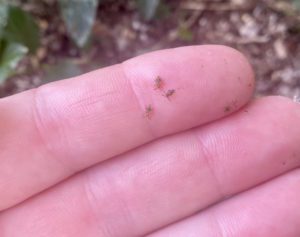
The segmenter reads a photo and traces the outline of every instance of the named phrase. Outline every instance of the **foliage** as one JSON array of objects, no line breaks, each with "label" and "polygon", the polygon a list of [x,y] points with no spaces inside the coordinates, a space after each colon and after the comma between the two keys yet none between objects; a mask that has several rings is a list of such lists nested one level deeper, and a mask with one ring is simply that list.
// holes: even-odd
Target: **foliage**
[{"label": "foliage", "polygon": [[62,16],[65,22],[66,27],[68,32],[70,36],[79,47],[83,47],[86,44],[91,32],[95,19],[97,7],[99,3],[99,0],[87,0],[83,1],[73,0],[59,0]]},{"label": "foliage", "polygon": [[152,20],[155,15],[159,6],[160,2],[160,0],[138,0],[138,5],[141,15],[147,20]]},{"label": "foliage", "polygon": [[3,33],[3,29],[6,25],[7,24],[8,12],[8,6],[3,4],[2,6],[0,3],[0,37],[1,37]]},{"label": "foliage", "polygon": [[[23,10],[19,7],[8,4],[9,1],[0,2],[0,84],[4,82],[9,76],[13,75],[19,62],[27,53],[34,54],[39,46],[39,30],[38,26],[31,15]],[[75,42],[77,46],[81,48],[85,46],[91,34],[92,29],[96,16],[98,4],[105,0],[57,0],[61,11],[61,15],[64,21],[68,33],[71,39]],[[146,20],[152,20],[156,15],[159,19],[160,10],[164,14],[168,12],[160,0],[136,0],[137,5],[141,15]],[[190,37],[189,32],[182,32],[182,38],[189,41]],[[75,67],[73,64],[67,63],[68,64],[63,64],[68,70]]]},{"label": "foliage", "polygon": [[8,77],[12,75],[19,62],[28,52],[33,53],[35,52],[39,44],[39,34],[38,27],[31,15],[25,12],[21,9],[17,7],[3,4],[0,7],[0,73],[0,83],[4,82]]},{"label": "foliage", "polygon": [[28,49],[24,46],[20,44],[11,42],[3,41],[1,42],[0,51],[1,56],[0,61],[0,83],[6,80],[11,74],[17,66],[19,62],[28,51]]},{"label": "foliage", "polygon": [[10,6],[8,9],[9,9],[8,18],[6,26],[3,34],[6,39],[10,42],[16,42],[23,45],[27,47],[31,53],[35,52],[39,45],[39,32],[38,27],[31,15],[27,13],[21,9],[17,7]]}]

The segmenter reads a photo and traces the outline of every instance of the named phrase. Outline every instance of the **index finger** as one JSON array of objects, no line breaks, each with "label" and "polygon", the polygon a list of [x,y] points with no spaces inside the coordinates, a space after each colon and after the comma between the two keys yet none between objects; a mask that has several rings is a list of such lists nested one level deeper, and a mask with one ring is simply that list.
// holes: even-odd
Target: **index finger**
[{"label": "index finger", "polygon": [[253,89],[253,73],[247,61],[241,54],[234,50],[223,46],[192,46],[155,52],[138,57],[117,65],[89,73],[70,80],[53,83],[21,94],[6,98],[0,101],[1,120],[0,131],[2,135],[0,139],[0,191],[1,195],[0,210],[10,207],[41,191],[83,169],[141,145],[145,143],[163,136],[192,128],[222,117],[237,110],[247,102],[251,96]]}]

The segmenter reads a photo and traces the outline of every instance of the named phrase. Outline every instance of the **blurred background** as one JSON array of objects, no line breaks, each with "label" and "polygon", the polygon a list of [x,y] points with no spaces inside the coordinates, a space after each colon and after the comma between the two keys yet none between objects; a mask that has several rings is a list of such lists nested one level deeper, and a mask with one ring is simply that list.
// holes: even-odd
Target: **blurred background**
[{"label": "blurred background", "polygon": [[0,0],[0,97],[4,97],[48,82],[67,78],[99,68],[114,64],[143,53],[155,50],[186,45],[203,44],[221,44],[233,47],[243,52],[248,58],[255,70],[257,81],[256,95],[260,96],[273,94],[287,96],[295,99],[300,98],[300,0],[169,0],[10,0]]}]

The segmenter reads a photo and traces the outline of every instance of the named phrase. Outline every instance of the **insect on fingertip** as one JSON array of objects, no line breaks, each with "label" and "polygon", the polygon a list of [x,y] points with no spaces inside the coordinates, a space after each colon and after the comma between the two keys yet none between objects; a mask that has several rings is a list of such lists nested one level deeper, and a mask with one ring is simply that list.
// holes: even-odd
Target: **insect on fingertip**
[{"label": "insect on fingertip", "polygon": [[170,97],[174,95],[176,91],[174,90],[176,89],[172,89],[168,90],[168,91],[164,93],[164,96],[169,99],[170,99]]},{"label": "insect on fingertip", "polygon": [[159,90],[163,89],[164,85],[164,83],[160,76],[157,76],[154,82],[154,90]]},{"label": "insect on fingertip", "polygon": [[145,117],[149,119],[151,119],[153,115],[153,111],[154,113],[153,108],[151,105],[147,105],[145,109]]}]

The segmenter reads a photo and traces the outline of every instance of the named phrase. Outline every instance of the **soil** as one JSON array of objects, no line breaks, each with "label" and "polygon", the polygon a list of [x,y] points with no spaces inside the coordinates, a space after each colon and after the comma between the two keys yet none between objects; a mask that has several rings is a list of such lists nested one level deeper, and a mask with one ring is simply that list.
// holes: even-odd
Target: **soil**
[{"label": "soil", "polygon": [[146,21],[139,15],[135,1],[121,1],[103,0],[98,9],[97,19],[94,27],[91,42],[84,50],[79,50],[68,37],[55,0],[34,1],[30,0],[22,0],[20,6],[34,15],[41,29],[41,46],[35,55],[26,57],[20,64],[17,70],[17,75],[10,79],[0,86],[0,97],[6,96],[38,86],[48,81],[47,76],[48,72],[45,68],[60,64],[66,58],[71,59],[80,69],[77,73],[81,73],[117,63],[129,58],[149,51],[186,45],[213,44],[219,44],[231,46],[243,52],[248,58],[255,70],[257,82],[256,92],[257,96],[270,95],[281,95],[300,99],[300,14],[289,1],[263,0],[210,0],[178,1],[164,0],[154,20]]}]

